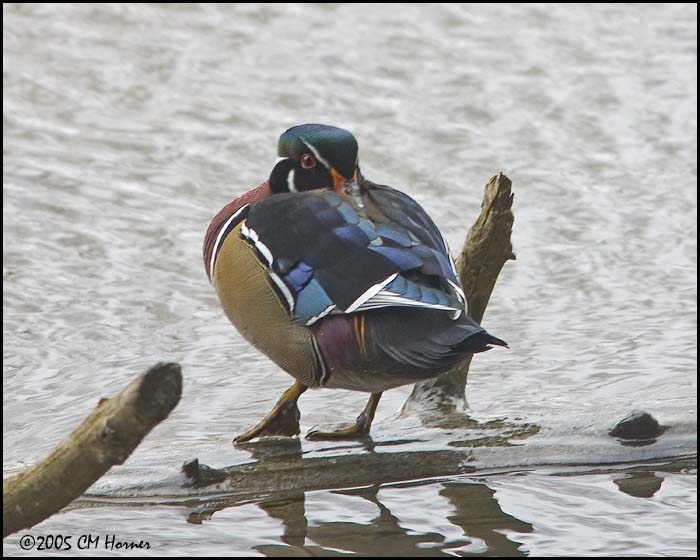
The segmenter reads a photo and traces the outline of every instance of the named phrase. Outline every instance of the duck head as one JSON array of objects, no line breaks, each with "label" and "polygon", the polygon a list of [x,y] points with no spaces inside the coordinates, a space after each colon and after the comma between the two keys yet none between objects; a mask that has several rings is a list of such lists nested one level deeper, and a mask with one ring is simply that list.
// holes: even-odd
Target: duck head
[{"label": "duck head", "polygon": [[301,192],[314,189],[331,189],[339,193],[344,192],[347,185],[355,179],[356,175],[358,155],[358,143],[351,133],[343,129],[331,126],[318,124],[305,124],[290,128],[281,135],[278,142],[278,159],[270,175],[269,183],[272,194],[287,192]]}]

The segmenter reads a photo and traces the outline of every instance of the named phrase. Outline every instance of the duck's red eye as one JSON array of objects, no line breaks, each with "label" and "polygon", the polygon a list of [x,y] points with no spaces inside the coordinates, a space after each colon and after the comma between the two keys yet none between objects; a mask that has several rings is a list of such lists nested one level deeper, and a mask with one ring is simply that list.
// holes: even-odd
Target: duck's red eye
[{"label": "duck's red eye", "polygon": [[302,155],[301,160],[301,165],[303,169],[310,169],[316,166],[316,161],[312,155],[307,153]]}]

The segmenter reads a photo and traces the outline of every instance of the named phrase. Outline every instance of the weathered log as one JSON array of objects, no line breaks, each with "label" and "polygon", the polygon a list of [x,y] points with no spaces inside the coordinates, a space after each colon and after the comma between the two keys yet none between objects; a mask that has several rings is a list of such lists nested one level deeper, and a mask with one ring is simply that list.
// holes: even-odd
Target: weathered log
[{"label": "weathered log", "polygon": [[[470,229],[457,262],[457,268],[468,303],[469,314],[476,321],[480,323],[500,272],[506,261],[515,259],[511,241],[511,232],[514,219],[512,211],[513,195],[511,191],[511,182],[503,173],[499,173],[486,184],[480,215]],[[404,406],[404,410],[417,408],[425,411],[427,402],[433,408],[439,408],[443,414],[453,411],[464,403],[467,378],[472,356],[468,356],[459,366],[435,379],[416,384],[411,395]]]},{"label": "weathered log", "polygon": [[197,460],[186,462],[181,469],[187,480],[183,486],[195,489],[216,485],[217,492],[239,494],[248,498],[252,495],[295,490],[311,491],[325,489],[355,487],[425,478],[456,475],[475,471],[474,467],[467,464],[469,452],[452,450],[417,451],[388,453],[364,453],[327,457],[303,458],[299,439],[292,439],[283,442],[279,441],[273,443],[286,449],[287,453],[268,460],[260,450],[260,443],[252,444],[258,447],[256,462],[215,469],[199,464]]},{"label": "weathered log", "polygon": [[31,527],[55,513],[83,494],[91,485],[113,466],[124,462],[151,429],[167,417],[181,398],[182,377],[179,365],[172,363],[159,363],[138,377],[117,395],[112,398],[102,398],[92,413],[44,459],[29,469],[3,482],[3,537],[20,530]]},{"label": "weathered log", "polygon": [[404,439],[374,441],[370,437],[354,442],[334,442],[324,447],[309,446],[297,438],[265,438],[245,444],[251,455],[251,461],[213,469],[195,459],[185,462],[180,475],[164,478],[160,470],[149,483],[142,473],[134,484],[109,485],[85,496],[90,500],[75,502],[74,507],[132,507],[137,503],[182,505],[184,499],[192,499],[197,506],[194,511],[200,513],[267,497],[282,498],[285,494],[322,490],[336,490],[463,475],[478,476],[544,467],[562,472],[585,469],[626,469],[632,464],[668,462],[690,466],[697,465],[697,427],[695,423],[673,424],[658,439],[639,441],[632,445],[626,440],[610,437],[607,429],[583,431],[573,424],[547,427],[547,437],[532,438],[541,431],[537,425],[499,420],[482,423],[470,419],[470,427],[461,426],[449,430],[420,428]]}]

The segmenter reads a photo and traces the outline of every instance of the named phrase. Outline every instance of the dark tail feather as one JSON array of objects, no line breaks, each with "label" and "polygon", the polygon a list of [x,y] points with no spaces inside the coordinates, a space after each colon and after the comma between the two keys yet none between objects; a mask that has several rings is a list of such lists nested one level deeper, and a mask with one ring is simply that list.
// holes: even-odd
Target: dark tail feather
[{"label": "dark tail feather", "polygon": [[501,346],[506,348],[510,348],[509,347],[508,343],[503,340],[496,337],[484,331],[484,335],[486,335],[486,340],[485,342],[490,345]]},{"label": "dark tail feather", "polygon": [[508,346],[504,341],[488,333],[479,325],[465,314],[456,321],[452,320],[448,314],[431,310],[418,310],[410,308],[392,308],[388,310],[380,309],[365,313],[366,326],[364,339],[369,355],[381,359],[390,358],[387,363],[394,363],[404,371],[412,369],[419,373],[430,373],[451,367],[469,354],[488,351],[493,346]]},{"label": "dark tail feather", "polygon": [[486,331],[482,330],[466,338],[459,346],[461,351],[471,353],[478,353],[490,350],[494,346],[499,346],[509,348],[508,344],[504,341],[492,335]]}]

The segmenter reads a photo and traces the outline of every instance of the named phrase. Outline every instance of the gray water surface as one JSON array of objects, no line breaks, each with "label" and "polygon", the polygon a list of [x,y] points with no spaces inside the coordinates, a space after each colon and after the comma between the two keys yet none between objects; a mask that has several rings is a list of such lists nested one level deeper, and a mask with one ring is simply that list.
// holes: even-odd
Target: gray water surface
[{"label": "gray water surface", "polygon": [[[480,208],[483,184],[499,170],[511,177],[515,194],[513,243],[518,260],[505,265],[483,321],[488,330],[510,342],[511,350],[495,350],[474,360],[468,384],[469,415],[482,423],[497,419],[540,425],[540,432],[519,446],[511,461],[480,465],[488,474],[350,490],[324,490],[258,499],[208,513],[206,504],[113,503],[100,508],[88,501],[4,542],[4,554],[20,555],[20,535],[111,533],[126,541],[149,540],[153,555],[308,555],[312,554],[499,555],[696,555],[696,461],[664,458],[696,454],[697,398],[697,7],[689,4],[586,5],[114,4],[3,4],[3,464],[6,477],[41,458],[105,397],[121,389],[135,374],[162,359],[181,362],[185,378],[184,397],[171,417],[153,431],[123,467],[115,468],[90,491],[103,496],[131,484],[172,476],[191,456],[215,467],[250,461],[250,452],[231,447],[231,437],[258,421],[291,380],[245,342],[225,320],[201,263],[201,241],[210,219],[225,203],[266,179],[273,164],[277,136],[294,123],[321,122],[347,127],[358,137],[363,171],[368,178],[403,189],[427,208],[456,253]],[[412,388],[406,386],[384,394],[372,434],[375,442],[398,441],[400,450],[440,449],[451,436],[396,414]],[[630,453],[630,468],[576,470],[571,464],[599,465],[621,455],[606,431],[630,410],[642,408],[672,428],[657,444]],[[365,394],[314,390],[301,399],[302,430],[353,419],[364,405]],[[302,441],[303,453],[322,456],[327,447]]]}]

